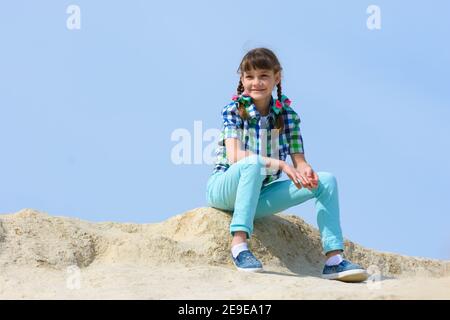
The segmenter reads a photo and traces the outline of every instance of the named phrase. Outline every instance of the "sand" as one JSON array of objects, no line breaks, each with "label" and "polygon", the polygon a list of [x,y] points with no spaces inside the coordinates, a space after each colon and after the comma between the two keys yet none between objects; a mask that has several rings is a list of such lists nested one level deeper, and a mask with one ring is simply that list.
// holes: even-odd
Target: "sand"
[{"label": "sand", "polygon": [[345,257],[369,269],[371,276],[368,281],[356,284],[320,279],[320,273],[324,263],[318,230],[295,215],[280,214],[255,221],[255,233],[250,242],[250,246],[257,257],[263,261],[265,272],[253,274],[236,271],[229,256],[229,244],[231,240],[229,233],[230,213],[210,208],[197,208],[159,223],[144,224],[104,222],[95,223],[73,218],[54,216],[32,209],[24,209],[16,213],[0,215],[0,299],[450,299],[450,261],[445,261],[381,252],[363,247],[346,239]]}]

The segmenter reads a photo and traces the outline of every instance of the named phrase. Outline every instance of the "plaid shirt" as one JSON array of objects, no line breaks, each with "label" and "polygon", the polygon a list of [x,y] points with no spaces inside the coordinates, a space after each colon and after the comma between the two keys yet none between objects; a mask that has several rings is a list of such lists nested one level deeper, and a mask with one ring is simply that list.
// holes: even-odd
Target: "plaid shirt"
[{"label": "plaid shirt", "polygon": [[[267,117],[267,126],[264,122],[264,118],[260,114],[253,103],[245,107],[249,117],[246,121],[239,116],[238,107],[238,103],[234,101],[224,107],[222,114],[223,116],[223,125],[216,151],[217,158],[213,172],[213,174],[219,171],[225,172],[231,165],[227,158],[226,154],[225,139],[230,138],[238,138],[241,142],[241,146],[244,150],[248,150],[256,154],[282,160],[286,160],[288,154],[299,153],[304,153],[303,144],[303,140],[300,131],[300,119],[297,113],[289,106],[284,104],[281,110],[284,122],[284,129],[279,135],[275,129],[275,119],[274,102],[273,96],[270,103],[272,106]],[[272,170],[267,167],[267,175],[263,182],[263,186],[279,178],[281,174],[281,170]]]}]

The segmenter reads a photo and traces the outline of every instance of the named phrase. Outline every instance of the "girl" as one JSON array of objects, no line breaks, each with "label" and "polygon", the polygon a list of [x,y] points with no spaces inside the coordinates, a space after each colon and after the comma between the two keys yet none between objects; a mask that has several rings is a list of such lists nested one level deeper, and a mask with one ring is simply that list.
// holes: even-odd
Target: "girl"
[{"label": "girl", "polygon": [[[281,79],[281,65],[273,52],[265,48],[257,48],[248,52],[243,58],[238,69],[240,80],[233,101],[223,108],[223,126],[217,151],[217,160],[212,174],[207,181],[207,201],[210,206],[233,212],[230,230],[232,236],[231,253],[233,261],[238,270],[255,272],[262,271],[262,264],[249,250],[247,240],[252,236],[254,219],[277,213],[302,203],[315,197],[317,219],[322,241],[323,250],[327,258],[323,272],[323,278],[354,282],[367,280],[367,273],[363,268],[344,259],[341,255],[344,248],[339,216],[338,192],[336,178],[329,172],[315,172],[304,157],[303,140],[300,131],[300,118],[290,105],[290,100],[282,94]],[[281,176],[282,170],[291,180],[275,181]],[[293,167],[286,162],[287,155],[291,156]],[[272,93],[277,86],[277,99],[273,100]]]}]

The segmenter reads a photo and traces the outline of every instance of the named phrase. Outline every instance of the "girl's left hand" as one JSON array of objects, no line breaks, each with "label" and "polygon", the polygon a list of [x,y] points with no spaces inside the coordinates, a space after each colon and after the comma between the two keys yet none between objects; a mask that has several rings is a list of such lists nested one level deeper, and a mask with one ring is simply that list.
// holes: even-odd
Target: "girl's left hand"
[{"label": "girl's left hand", "polygon": [[305,163],[298,165],[296,169],[300,174],[302,178],[301,184],[308,189],[317,188],[318,184],[319,178],[317,174],[308,163]]}]

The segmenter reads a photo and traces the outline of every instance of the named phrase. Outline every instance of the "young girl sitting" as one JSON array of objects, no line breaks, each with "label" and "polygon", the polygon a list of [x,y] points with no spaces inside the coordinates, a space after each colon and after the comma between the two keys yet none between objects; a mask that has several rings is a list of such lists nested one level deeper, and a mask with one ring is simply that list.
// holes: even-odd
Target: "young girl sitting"
[{"label": "young girl sitting", "polygon": [[[342,254],[344,246],[340,223],[337,181],[333,174],[326,172],[315,172],[304,157],[303,140],[300,131],[300,118],[291,106],[291,101],[282,93],[281,80],[281,65],[273,52],[266,48],[257,48],[248,52],[243,58],[238,69],[240,80],[233,101],[223,108],[223,126],[217,151],[217,160],[212,174],[207,183],[207,201],[210,206],[233,212],[230,230],[232,236],[231,253],[233,261],[238,270],[255,272],[262,271],[262,264],[249,250],[247,240],[252,236],[254,219],[280,212],[314,198],[318,225],[321,236],[323,251],[327,258],[322,274],[323,278],[352,282],[365,281],[368,276],[367,272],[360,266],[343,259]],[[281,172],[285,173],[291,179],[280,181]],[[293,167],[286,162],[287,155],[291,156]],[[277,99],[272,98],[272,91],[277,87]]]}]

